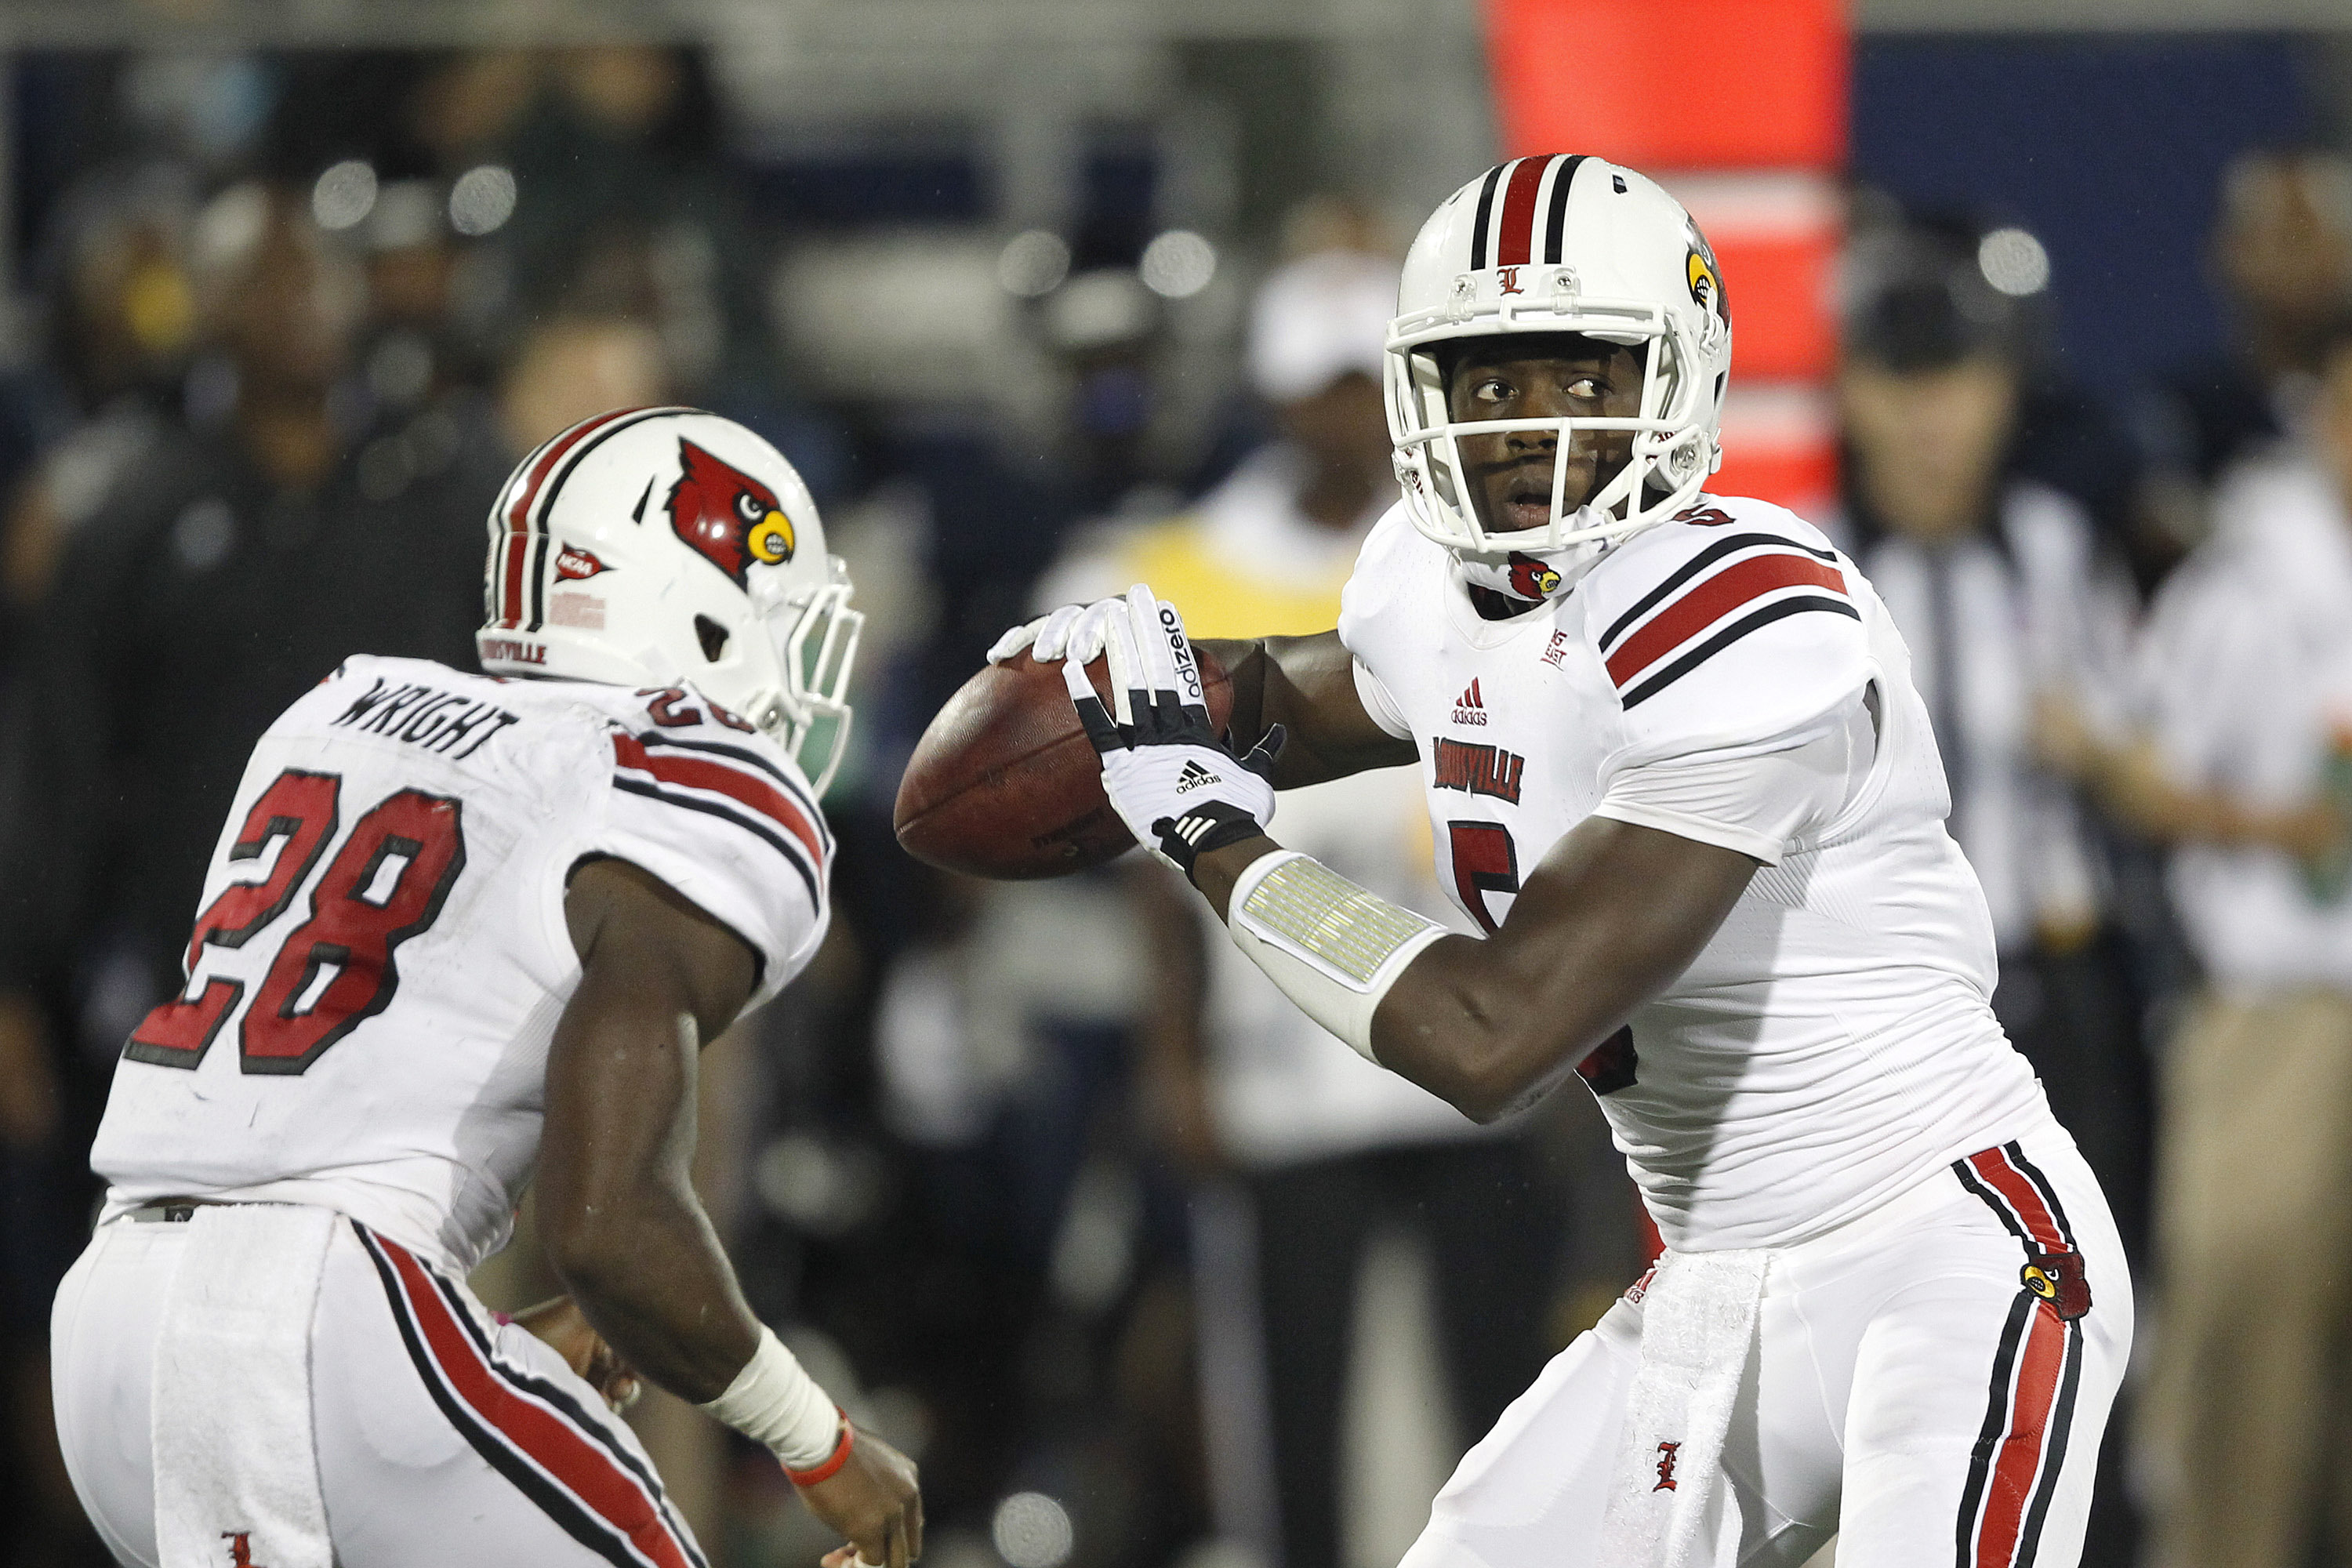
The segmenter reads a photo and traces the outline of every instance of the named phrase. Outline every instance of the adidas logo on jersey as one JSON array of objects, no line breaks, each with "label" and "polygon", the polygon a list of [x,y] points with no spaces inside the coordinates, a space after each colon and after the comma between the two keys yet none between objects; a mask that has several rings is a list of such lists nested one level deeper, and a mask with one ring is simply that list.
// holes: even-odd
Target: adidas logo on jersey
[{"label": "adidas logo on jersey", "polygon": [[1196,760],[1188,760],[1179,775],[1175,787],[1178,794],[1188,793],[1193,790],[1217,782],[1217,776]]},{"label": "adidas logo on jersey", "polygon": [[1484,726],[1487,721],[1478,679],[1475,678],[1457,700],[1453,715],[1452,722],[1457,725],[1471,726]]}]

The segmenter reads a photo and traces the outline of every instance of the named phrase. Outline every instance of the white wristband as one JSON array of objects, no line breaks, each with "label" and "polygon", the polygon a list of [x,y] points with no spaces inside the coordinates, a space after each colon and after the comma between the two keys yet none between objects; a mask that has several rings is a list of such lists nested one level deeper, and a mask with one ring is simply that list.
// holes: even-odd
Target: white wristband
[{"label": "white wristband", "polygon": [[1307,1015],[1377,1066],[1370,1044],[1371,1018],[1385,993],[1416,955],[1448,932],[1445,928],[1379,898],[1302,853],[1286,851],[1259,858],[1236,879],[1228,902],[1228,928],[1235,945]]},{"label": "white wristband", "polygon": [[719,1398],[697,1406],[716,1419],[768,1447],[783,1466],[794,1469],[812,1469],[828,1458],[837,1446],[840,1416],[838,1408],[772,1331],[763,1325],[755,1352],[726,1391]]}]

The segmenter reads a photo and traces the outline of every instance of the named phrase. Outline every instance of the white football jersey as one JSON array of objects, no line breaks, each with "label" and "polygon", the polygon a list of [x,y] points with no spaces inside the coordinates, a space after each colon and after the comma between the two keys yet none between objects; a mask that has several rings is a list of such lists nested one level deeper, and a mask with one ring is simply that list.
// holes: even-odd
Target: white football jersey
[{"label": "white football jersey", "polygon": [[1838,803],[1784,838],[1689,970],[1580,1066],[1669,1245],[1700,1249],[1787,1244],[1821,1233],[2045,1113],[2039,1084],[1990,1012],[1996,958],[1983,893],[1942,823],[1949,803],[1927,716],[1909,678],[1909,655],[1867,581],[1817,530],[1785,510],[1756,500],[1708,497],[1676,519],[1612,544],[1570,593],[1507,621],[1480,618],[1449,552],[1416,534],[1400,507],[1375,527],[1346,593],[1339,633],[1368,677],[1367,707],[1419,748],[1441,885],[1487,931],[1506,919],[1521,880],[1633,770],[1741,763],[1838,724],[1862,726]]},{"label": "white football jersey", "polygon": [[167,1195],[299,1202],[335,1208],[462,1273],[502,1245],[539,1151],[548,1044],[582,973],[562,910],[568,875],[584,860],[613,856],[644,868],[740,935],[759,959],[755,1006],[797,974],[824,934],[832,839],[805,781],[788,755],[749,724],[688,689],[643,689],[572,681],[495,679],[424,661],[354,657],[287,710],[256,744],[210,868],[187,958],[187,985],[135,1028],[117,1069],[91,1164],[110,1184],[110,1214]]}]

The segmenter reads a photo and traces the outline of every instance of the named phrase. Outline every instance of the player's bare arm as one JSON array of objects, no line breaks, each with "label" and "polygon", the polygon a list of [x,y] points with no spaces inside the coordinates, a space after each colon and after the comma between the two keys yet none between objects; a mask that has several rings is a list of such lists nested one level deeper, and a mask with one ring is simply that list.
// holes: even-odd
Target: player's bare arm
[{"label": "player's bare arm", "polygon": [[572,879],[564,908],[583,975],[550,1046],[547,1121],[537,1193],[551,1259],[591,1321],[620,1353],[661,1385],[698,1404],[717,1398],[754,1352],[759,1330],[690,1184],[697,1056],[702,1043],[723,1030],[752,992],[755,962],[746,945],[653,878],[625,862],[601,858],[581,868]]},{"label": "player's bare arm", "polygon": [[1203,639],[1198,646],[1220,662],[1233,679],[1232,739],[1237,750],[1246,752],[1279,725],[1287,740],[1276,758],[1273,781],[1277,788],[1294,788],[1377,768],[1412,764],[1418,755],[1412,742],[1390,735],[1367,714],[1354,681],[1353,658],[1334,630],[1307,636],[1236,640]]},{"label": "player's bare arm", "polygon": [[[550,1258],[590,1322],[627,1363],[689,1402],[708,1405],[730,1394],[764,1342],[690,1183],[697,1058],[701,1045],[730,1025],[754,989],[754,957],[743,942],[646,873],[621,860],[598,859],[578,869],[566,896],[566,916],[583,973],[549,1048],[546,1131],[537,1184]],[[877,1438],[856,1432],[835,1468],[801,1487],[814,1511],[849,1539],[865,1561],[898,1568],[920,1553],[921,1519],[913,1465]]]},{"label": "player's bare arm", "polygon": [[[1736,904],[1759,863],[1734,851],[1642,826],[1593,817],[1561,839],[1524,883],[1509,915],[1492,937],[1446,936],[1428,946],[1399,974],[1371,1016],[1372,1058],[1479,1121],[1490,1121],[1542,1097],[1690,964]],[[1194,865],[1196,883],[1223,919],[1235,879],[1254,862],[1281,848],[1263,837],[1205,854]]]},{"label": "player's bare arm", "polygon": [[1139,585],[1106,626],[1114,668],[1138,672],[1107,709],[1075,660],[1066,664],[1072,699],[1102,758],[1107,795],[1130,827],[1193,881],[1252,957],[1303,1007],[1361,1052],[1484,1121],[1538,1099],[1687,967],[1739,900],[1758,863],[1743,854],[1656,829],[1595,817],[1564,837],[1524,883],[1507,920],[1486,940],[1459,936],[1375,899],[1307,858],[1288,853],[1265,832],[1275,793],[1264,748],[1240,758],[1209,734],[1197,669],[1178,653],[1185,639],[1175,610]]}]

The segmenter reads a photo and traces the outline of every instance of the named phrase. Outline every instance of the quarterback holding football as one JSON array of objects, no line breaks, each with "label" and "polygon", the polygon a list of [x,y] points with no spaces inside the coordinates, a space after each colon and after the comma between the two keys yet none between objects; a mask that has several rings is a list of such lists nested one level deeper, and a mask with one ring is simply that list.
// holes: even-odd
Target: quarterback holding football
[{"label": "quarterback holding football", "polygon": [[[208,874],[181,992],[132,1030],[91,1157],[110,1190],[96,1235],[60,1288],[53,1313],[55,1405],[64,1458],[89,1517],[124,1564],[268,1563],[269,1568],[499,1568],[566,1563],[702,1568],[705,1559],[631,1430],[611,1411],[640,1373],[772,1448],[814,1512],[849,1542],[826,1561],[903,1568],[922,1548],[913,1466],[851,1422],[751,1311],[690,1184],[698,1049],[803,970],[825,932],[833,842],[816,801],[845,735],[847,679],[860,623],[804,484],[767,442],[730,421],[687,408],[602,414],[552,437],[514,470],[491,513],[480,675],[416,660],[352,657],[274,721],[254,750]],[[570,1295],[512,1321],[485,1310],[464,1280],[509,1235],[521,1191],[534,1180],[540,1232]]]},{"label": "quarterback holding football", "polygon": [[[1983,894],[1944,826],[1948,794],[1906,648],[1870,584],[1815,527],[1774,504],[1710,494],[1733,336],[1724,278],[1685,210],[1650,179],[1592,156],[1508,162],[1447,198],[1412,246],[1386,348],[1385,385],[1402,497],[1364,544],[1333,632],[1201,645],[1233,679],[1230,729],[1213,735],[1181,618],[1146,587],[1017,628],[991,655],[1061,661],[1117,813],[1209,900],[1236,942],[1296,1003],[1361,1054],[1484,1121],[1528,1104],[1576,1073],[1597,1097],[1668,1248],[1653,1272],[1549,1366],[1453,1475],[1405,1568],[1799,1564],[1835,1533],[1841,1568],[2075,1563],[2102,1433],[2132,1339],[2132,1285],[2102,1193],[1990,1009],[1995,952]],[[1372,767],[1420,769],[1443,882],[1485,937],[1451,934],[1270,838],[1277,791]],[[1098,696],[1083,666],[1108,652],[1111,696]]]}]

